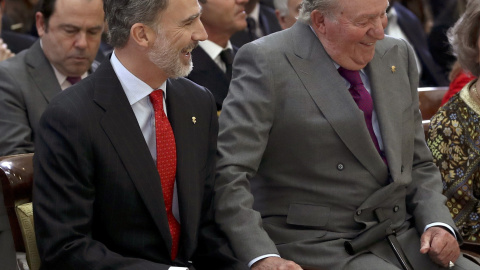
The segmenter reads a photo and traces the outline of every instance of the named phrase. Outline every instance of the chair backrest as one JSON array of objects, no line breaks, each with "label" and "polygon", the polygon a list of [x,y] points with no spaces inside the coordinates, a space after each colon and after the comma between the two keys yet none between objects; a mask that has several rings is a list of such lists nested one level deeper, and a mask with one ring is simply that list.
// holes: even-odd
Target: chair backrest
[{"label": "chair backrest", "polygon": [[441,105],[441,101],[448,89],[448,87],[422,87],[418,89],[419,99],[420,105],[420,109],[422,116],[422,120],[430,120],[435,113],[437,112]]},{"label": "chair backrest", "polygon": [[15,210],[15,206],[33,201],[32,200],[33,172],[33,153],[28,154],[23,154],[1,157],[0,158],[0,180],[2,184],[4,200],[15,244],[15,248],[17,252],[25,252],[25,247],[21,231]]}]

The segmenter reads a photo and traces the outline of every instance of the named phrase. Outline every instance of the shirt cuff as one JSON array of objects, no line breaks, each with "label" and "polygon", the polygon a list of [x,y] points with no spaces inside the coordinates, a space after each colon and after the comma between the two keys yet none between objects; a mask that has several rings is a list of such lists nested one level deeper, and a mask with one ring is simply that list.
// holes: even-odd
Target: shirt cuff
[{"label": "shirt cuff", "polygon": [[190,270],[186,267],[174,267],[172,266],[167,269],[169,270]]},{"label": "shirt cuff", "polygon": [[258,257],[254,259],[249,262],[248,266],[250,269],[252,265],[260,260],[261,260],[268,257],[281,257],[277,254],[265,254],[267,255],[263,255]]},{"label": "shirt cuff", "polygon": [[439,226],[443,227],[448,228],[451,233],[455,238],[455,239],[459,240],[458,239],[456,235],[455,230],[450,226],[444,223],[440,222],[435,222],[430,224],[429,224],[425,227],[424,232],[431,227],[438,226]]}]

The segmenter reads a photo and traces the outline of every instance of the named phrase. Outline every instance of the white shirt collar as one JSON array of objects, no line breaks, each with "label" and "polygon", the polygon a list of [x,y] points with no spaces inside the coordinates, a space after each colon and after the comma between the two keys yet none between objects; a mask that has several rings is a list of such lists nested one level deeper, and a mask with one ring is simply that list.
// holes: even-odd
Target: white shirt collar
[{"label": "white shirt collar", "polygon": [[[146,97],[152,92],[157,89],[153,89],[147,84],[138,78],[125,68],[115,55],[115,51],[113,51],[112,55],[110,60],[113,68],[120,82],[129,101],[130,105],[134,104]],[[166,96],[166,81],[159,87],[164,93],[164,100]]]},{"label": "white shirt collar", "polygon": [[224,49],[232,49],[233,52],[233,47],[229,39],[226,47],[224,48],[223,48],[217,44],[209,40],[204,40],[206,41],[201,41],[199,42],[199,46],[213,59],[217,58]]}]

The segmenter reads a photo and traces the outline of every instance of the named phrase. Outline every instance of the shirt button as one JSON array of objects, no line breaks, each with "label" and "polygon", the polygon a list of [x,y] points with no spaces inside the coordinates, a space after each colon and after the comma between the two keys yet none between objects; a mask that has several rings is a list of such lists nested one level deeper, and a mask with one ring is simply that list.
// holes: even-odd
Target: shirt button
[{"label": "shirt button", "polygon": [[360,216],[362,212],[361,210],[358,210],[356,213],[357,216]]},{"label": "shirt button", "polygon": [[399,206],[397,205],[395,206],[394,207],[393,211],[396,212],[400,211],[399,210]]},{"label": "shirt button", "polygon": [[342,171],[344,169],[344,165],[342,163],[338,163],[337,165],[337,169],[340,171]]}]

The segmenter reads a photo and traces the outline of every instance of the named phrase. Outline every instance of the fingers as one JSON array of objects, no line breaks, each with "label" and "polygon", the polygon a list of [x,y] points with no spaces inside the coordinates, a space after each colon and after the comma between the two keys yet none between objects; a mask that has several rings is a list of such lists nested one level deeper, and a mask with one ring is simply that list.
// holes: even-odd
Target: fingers
[{"label": "fingers", "polygon": [[14,56],[14,53],[13,53],[8,49],[6,44],[0,38],[0,61],[2,61]]},{"label": "fingers", "polygon": [[[449,232],[444,229],[440,227],[432,227],[427,230],[424,234],[426,234],[424,238],[423,234],[421,239],[422,239],[429,243],[428,254],[432,261],[444,267],[448,267],[450,261],[455,262],[460,255],[460,251],[459,246],[455,238]],[[428,246],[423,241],[421,251],[422,252],[424,246]]]},{"label": "fingers", "polygon": [[432,235],[432,231],[431,230],[427,230],[427,231],[423,233],[420,240],[421,241],[421,245],[420,252],[423,254],[427,254],[430,249],[430,243]]},{"label": "fingers", "polygon": [[292,261],[287,260],[277,257],[268,257],[266,258],[261,260],[252,265],[251,270],[302,270],[302,269],[299,265]]}]

